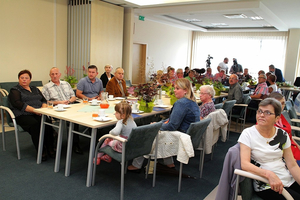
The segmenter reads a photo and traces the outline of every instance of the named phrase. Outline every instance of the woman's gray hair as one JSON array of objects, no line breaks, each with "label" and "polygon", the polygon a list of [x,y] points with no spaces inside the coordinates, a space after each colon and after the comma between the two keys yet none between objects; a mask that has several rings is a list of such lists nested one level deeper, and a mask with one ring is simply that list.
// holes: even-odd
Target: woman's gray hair
[{"label": "woman's gray hair", "polygon": [[259,103],[259,107],[262,106],[266,106],[270,105],[273,106],[275,114],[275,116],[280,116],[281,114],[282,106],[281,108],[281,103],[279,101],[274,98],[267,98],[263,100]]},{"label": "woman's gray hair", "polygon": [[207,91],[207,94],[208,92],[210,96],[211,94],[212,99],[215,95],[215,91],[213,87],[214,86],[208,85],[203,85],[199,88],[201,89],[202,88]]}]

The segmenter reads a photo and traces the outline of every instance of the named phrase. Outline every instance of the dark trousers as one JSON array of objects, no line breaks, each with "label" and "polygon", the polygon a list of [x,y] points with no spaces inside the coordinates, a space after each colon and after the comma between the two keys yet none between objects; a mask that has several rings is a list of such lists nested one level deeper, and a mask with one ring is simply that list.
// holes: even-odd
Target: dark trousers
[{"label": "dark trousers", "polygon": [[[40,131],[41,121],[41,116],[35,115],[21,115],[23,116],[18,116],[16,119],[17,124],[20,126],[31,135],[31,139],[37,151],[38,150],[39,142]],[[53,143],[54,139],[53,134],[53,130],[51,126],[46,125],[45,128],[44,141],[44,145],[49,149],[53,149]],[[50,123],[51,123],[51,120],[47,117],[46,116],[46,121]]]},{"label": "dark trousers", "polygon": [[[281,199],[284,200],[286,199],[282,195],[275,191],[270,189],[268,189],[257,193],[258,196],[264,199],[281,200]],[[295,200],[298,199],[300,199],[300,188],[299,184],[295,181],[290,187],[285,187],[285,188]]]}]

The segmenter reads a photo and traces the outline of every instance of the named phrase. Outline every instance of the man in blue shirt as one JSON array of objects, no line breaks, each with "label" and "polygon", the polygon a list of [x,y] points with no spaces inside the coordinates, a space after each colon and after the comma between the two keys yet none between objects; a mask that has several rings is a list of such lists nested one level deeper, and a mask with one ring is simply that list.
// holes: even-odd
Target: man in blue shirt
[{"label": "man in blue shirt", "polygon": [[97,67],[94,65],[90,65],[88,68],[88,76],[81,79],[77,85],[76,96],[79,98],[88,98],[89,101],[93,100],[91,99],[96,99],[100,100],[101,94],[101,93],[103,90],[103,86],[102,82],[98,77],[97,79],[98,72]]}]

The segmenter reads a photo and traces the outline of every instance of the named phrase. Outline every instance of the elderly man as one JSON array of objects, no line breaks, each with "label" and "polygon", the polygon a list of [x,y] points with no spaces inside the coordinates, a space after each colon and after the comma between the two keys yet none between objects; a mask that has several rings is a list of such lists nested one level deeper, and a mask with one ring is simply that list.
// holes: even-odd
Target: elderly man
[{"label": "elderly man", "polygon": [[242,88],[238,82],[238,76],[236,74],[232,74],[229,78],[229,82],[230,86],[228,94],[228,96],[227,100],[236,100],[236,103],[239,104],[243,103],[243,93]]},{"label": "elderly man", "polygon": [[243,78],[245,81],[246,82],[250,79],[252,79],[252,77],[248,72],[248,68],[244,68]]},{"label": "elderly man", "polygon": [[105,72],[101,75],[100,79],[102,80],[103,86],[105,89],[106,87],[106,86],[109,80],[112,80],[110,79],[114,77],[113,73],[112,75],[111,72],[113,68],[113,66],[111,65],[106,65],[104,69],[105,69]]},{"label": "elderly man", "polygon": [[87,97],[90,102],[92,99],[96,99],[100,100],[101,94],[101,93],[103,90],[103,86],[102,82],[99,78],[95,77],[98,75],[98,71],[96,66],[94,65],[90,65],[88,68],[88,76],[81,79],[80,80],[77,85],[76,96],[82,99]]},{"label": "elderly man", "polygon": [[[42,90],[42,92],[44,96],[47,101],[53,101],[53,105],[60,104],[67,104],[74,103],[76,99],[75,93],[68,82],[60,80],[61,74],[58,68],[54,67],[50,70],[50,76],[51,80],[49,83],[45,84]],[[82,151],[79,145],[79,135],[75,134],[74,135],[73,140],[74,146],[73,144],[73,149],[75,153],[82,154]],[[78,130],[78,125],[75,125],[74,130]]]},{"label": "elderly man", "polygon": [[267,95],[268,91],[268,87],[266,83],[266,81],[267,79],[265,74],[260,74],[258,78],[258,84],[255,90],[253,95],[251,95],[251,98],[254,99],[259,99],[263,98],[263,95]]},{"label": "elderly man", "polygon": [[116,67],[115,76],[107,83],[106,88],[106,93],[107,91],[109,95],[114,95],[114,97],[123,97],[128,96],[128,93],[126,89],[126,83],[124,79],[123,80],[124,75],[124,71],[122,68],[118,67],[117,69]]},{"label": "elderly man", "polygon": [[285,82],[285,80],[282,74],[282,71],[280,69],[273,67],[275,66],[271,64],[269,67],[269,71],[275,75],[276,75],[277,79],[275,80],[278,82]]},{"label": "elderly man", "polygon": [[53,67],[50,71],[50,76],[51,80],[49,83],[45,84],[42,90],[42,92],[44,96],[47,101],[53,101],[53,105],[60,104],[67,104],[75,102],[76,99],[75,94],[72,88],[68,82],[60,80],[61,74],[59,69],[55,67]]},{"label": "elderly man", "polygon": [[219,63],[218,68],[220,68],[220,71],[223,69],[226,75],[228,72],[228,65],[227,67],[228,62],[228,58],[226,56],[223,61],[224,62]]}]

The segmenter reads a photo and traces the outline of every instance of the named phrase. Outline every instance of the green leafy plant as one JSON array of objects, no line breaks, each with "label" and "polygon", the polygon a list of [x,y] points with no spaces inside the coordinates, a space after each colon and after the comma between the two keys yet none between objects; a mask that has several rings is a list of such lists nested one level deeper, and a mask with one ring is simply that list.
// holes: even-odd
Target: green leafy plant
[{"label": "green leafy plant", "polygon": [[78,82],[77,78],[74,76],[68,75],[70,76],[65,76],[64,79],[66,81],[70,84],[73,89],[75,86]]}]

